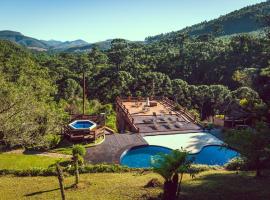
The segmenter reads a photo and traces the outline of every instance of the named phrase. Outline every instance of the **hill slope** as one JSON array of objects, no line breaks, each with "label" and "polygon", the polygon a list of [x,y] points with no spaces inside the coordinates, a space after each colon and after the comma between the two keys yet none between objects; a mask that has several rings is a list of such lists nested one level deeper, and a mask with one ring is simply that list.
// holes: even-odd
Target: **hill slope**
[{"label": "hill slope", "polygon": [[36,50],[40,51],[49,50],[54,50],[61,51],[74,47],[76,47],[90,44],[82,40],[68,41],[64,42],[53,40],[46,41],[44,40],[40,40],[26,36],[18,32],[6,30],[4,31],[0,31],[0,39],[4,40],[8,40],[16,43],[23,46],[27,47],[27,48]]},{"label": "hill slope", "polygon": [[146,42],[152,42],[160,40],[174,37],[178,33],[186,33],[192,36],[196,36],[206,34],[213,32],[214,27],[219,27],[223,30],[219,35],[221,36],[228,35],[258,31],[264,27],[262,23],[259,23],[258,16],[262,14],[270,14],[270,1],[265,2],[246,7],[232,12],[228,14],[207,22],[207,21],[191,26],[175,32],[171,32],[166,34],[162,34],[146,38]]},{"label": "hill slope", "polygon": [[0,31],[0,39],[7,40],[11,41],[16,43],[27,47],[31,47],[43,49],[47,49],[48,47],[49,46],[45,43],[41,41],[34,38],[29,37],[25,36],[22,34],[18,32],[10,31]]}]

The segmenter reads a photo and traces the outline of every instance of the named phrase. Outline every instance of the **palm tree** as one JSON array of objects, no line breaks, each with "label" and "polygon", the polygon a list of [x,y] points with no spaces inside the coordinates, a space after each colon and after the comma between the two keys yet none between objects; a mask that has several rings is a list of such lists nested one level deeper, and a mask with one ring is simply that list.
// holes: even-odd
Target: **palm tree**
[{"label": "palm tree", "polygon": [[86,150],[84,146],[80,145],[74,145],[72,149],[72,156],[73,154],[72,160],[74,161],[75,173],[75,182],[74,186],[77,187],[78,187],[79,179],[79,163],[83,163],[83,157],[86,153]]},{"label": "palm tree", "polygon": [[188,153],[182,149],[180,150],[174,150],[169,154],[163,154],[154,159],[152,163],[155,172],[159,174],[165,179],[164,184],[164,190],[163,197],[161,197],[165,200],[174,200],[179,197],[181,189],[181,184],[184,172],[185,173],[190,173],[192,176],[195,172],[194,173],[191,169],[191,165],[192,161],[188,158]]}]

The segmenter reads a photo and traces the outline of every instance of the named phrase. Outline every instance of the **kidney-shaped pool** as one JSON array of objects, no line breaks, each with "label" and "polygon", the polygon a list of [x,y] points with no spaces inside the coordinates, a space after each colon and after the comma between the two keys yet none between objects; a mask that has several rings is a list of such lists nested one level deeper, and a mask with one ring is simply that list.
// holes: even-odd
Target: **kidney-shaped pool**
[{"label": "kidney-shaped pool", "polygon": [[[151,161],[154,157],[155,156],[161,153],[162,154],[169,154],[172,150],[168,148],[159,146],[147,145],[149,146],[143,146],[135,147],[129,150],[125,151],[122,155],[120,159],[120,163],[129,167],[136,168],[147,168],[151,167]],[[199,152],[195,154],[191,154],[189,155],[191,159],[194,159],[194,163],[196,164],[219,165],[223,165],[233,158],[239,156],[239,153],[231,149],[221,146],[216,145],[212,145],[210,146],[206,146]]]}]

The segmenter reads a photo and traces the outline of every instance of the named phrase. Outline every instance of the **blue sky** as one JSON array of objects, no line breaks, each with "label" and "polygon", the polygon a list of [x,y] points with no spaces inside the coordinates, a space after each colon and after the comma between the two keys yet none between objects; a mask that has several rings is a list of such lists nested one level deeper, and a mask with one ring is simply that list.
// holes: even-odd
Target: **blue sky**
[{"label": "blue sky", "polygon": [[263,0],[0,0],[0,30],[11,30],[18,31],[28,36],[47,40],[52,39],[64,41],[68,40],[83,39],[89,42],[95,42],[113,38],[123,38],[131,40],[144,40],[145,37],[177,30],[196,23],[206,20],[210,20],[245,6],[263,2]]}]

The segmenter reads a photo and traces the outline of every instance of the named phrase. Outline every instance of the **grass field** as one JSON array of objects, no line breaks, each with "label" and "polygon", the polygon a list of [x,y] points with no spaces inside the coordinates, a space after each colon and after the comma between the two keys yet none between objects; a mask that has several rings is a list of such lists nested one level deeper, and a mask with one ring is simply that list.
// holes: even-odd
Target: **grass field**
[{"label": "grass field", "polygon": [[[60,144],[60,147],[55,148],[51,150],[50,151],[50,152],[55,153],[65,154],[68,155],[72,155],[72,150],[73,144],[66,141],[65,142],[64,144]],[[86,148],[90,148],[89,147],[101,144],[103,141],[104,143],[105,137],[99,137],[96,141],[85,144],[80,144],[82,145]]]},{"label": "grass field", "polygon": [[[203,200],[263,200],[270,199],[270,191],[269,189],[270,181],[269,177],[258,180],[254,178],[254,172],[243,172],[239,173],[220,170],[216,171],[207,171],[197,175],[195,179],[191,179],[188,175],[184,176],[183,184],[182,199]],[[144,188],[144,185],[152,178],[159,178],[162,182],[162,180],[158,175],[151,173],[146,174],[126,173],[99,173],[97,174],[85,174],[81,175],[81,183],[79,189],[69,188],[73,184],[74,178],[73,176],[66,177],[65,182],[67,188],[66,195],[67,199],[78,199],[82,200],[87,199],[104,200],[147,199],[147,197],[157,197],[162,190],[161,188]],[[60,192],[58,189],[58,182],[56,177],[24,177],[2,176],[0,179],[0,199],[6,200],[23,199],[49,200],[54,199],[60,199]]]},{"label": "grass field", "polygon": [[27,169],[37,167],[46,168],[51,165],[55,163],[60,160],[62,159],[58,158],[54,158],[43,156],[32,155],[14,154],[9,154],[1,153],[0,156],[0,169],[14,169],[12,170],[21,169]]}]

